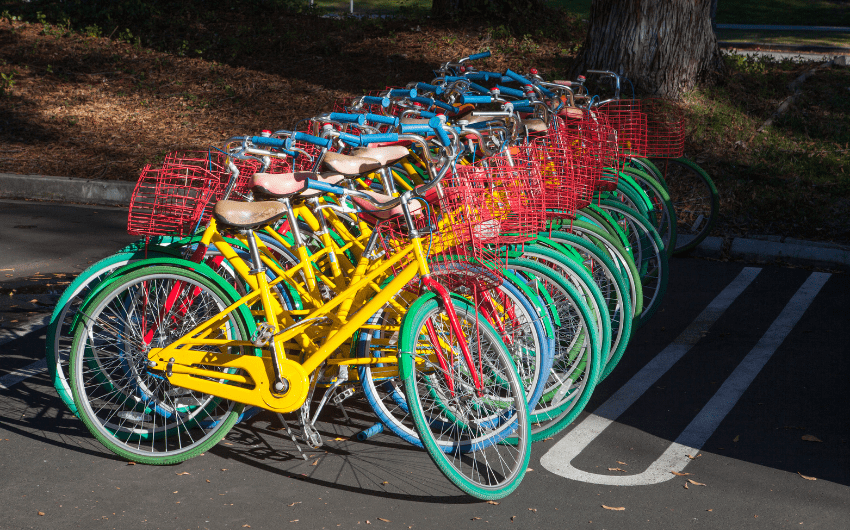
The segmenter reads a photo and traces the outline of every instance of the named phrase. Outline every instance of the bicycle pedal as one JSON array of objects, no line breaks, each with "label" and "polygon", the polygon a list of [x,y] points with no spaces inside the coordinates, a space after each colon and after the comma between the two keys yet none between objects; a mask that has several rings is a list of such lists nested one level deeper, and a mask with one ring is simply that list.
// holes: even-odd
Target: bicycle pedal
[{"label": "bicycle pedal", "polygon": [[332,399],[333,403],[339,405],[345,400],[354,395],[356,391],[354,388],[348,388],[336,394]]},{"label": "bicycle pedal", "polygon": [[302,439],[306,444],[306,445],[312,449],[319,449],[323,444],[322,438],[320,434],[312,425],[308,424],[302,424]]},{"label": "bicycle pedal", "polygon": [[256,333],[251,338],[252,344],[256,347],[262,347],[267,345],[271,340],[274,335],[275,328],[266,322],[262,322],[257,325]]}]

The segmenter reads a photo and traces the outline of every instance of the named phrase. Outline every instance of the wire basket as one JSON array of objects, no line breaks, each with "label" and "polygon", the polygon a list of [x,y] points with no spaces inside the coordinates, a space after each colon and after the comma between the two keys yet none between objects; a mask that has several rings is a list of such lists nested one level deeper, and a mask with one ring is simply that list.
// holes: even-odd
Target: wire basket
[{"label": "wire basket", "polygon": [[[180,166],[201,168],[218,177],[218,183],[215,198],[221,200],[232,177],[226,163],[226,155],[218,150],[211,149],[207,151],[178,151],[170,153],[164,159],[163,166]],[[251,188],[251,176],[261,169],[262,164],[257,160],[232,159],[239,172],[239,175],[229,198],[233,200],[237,200],[247,195]]]},{"label": "wire basket", "polygon": [[220,181],[218,176],[201,167],[194,166],[169,165],[159,168],[153,168],[149,165],[144,168],[131,196],[128,219],[128,233],[132,235],[152,236],[157,235],[174,235],[181,237],[195,233],[198,227],[208,221],[211,211],[211,203],[215,198]]},{"label": "wire basket", "polygon": [[606,117],[607,122],[617,133],[617,139],[620,157],[645,157],[647,150],[647,116],[642,112],[640,100],[632,99],[621,99],[607,102],[597,107],[599,113]]},{"label": "wire basket", "polygon": [[[464,197],[466,204],[451,204],[451,208],[465,207],[463,221],[475,231],[481,244],[496,245],[524,243],[534,238],[545,226],[545,217],[543,212],[540,168],[539,162],[532,153],[533,147],[525,145],[513,147],[511,157],[495,156],[480,160],[473,165],[456,165],[453,184],[469,195]],[[444,214],[453,211],[444,209]],[[446,206],[446,199],[440,202]]]},{"label": "wire basket", "polygon": [[[616,173],[606,176],[603,168],[617,166],[617,152],[616,132],[607,123],[604,117],[585,111],[579,114],[565,116],[560,122],[560,134],[549,136],[554,145],[570,150],[573,163],[573,173],[577,188],[577,210],[587,206],[593,199],[592,194],[594,189],[603,189],[611,186],[611,179],[616,179]],[[616,188],[616,180],[612,184]]]},{"label": "wire basket", "polygon": [[642,99],[642,107],[647,116],[647,157],[654,158],[678,158],[684,156],[685,124],[683,109],[673,102],[657,98]]},{"label": "wire basket", "polygon": [[547,219],[556,218],[575,218],[580,196],[584,202],[592,195],[591,185],[576,178],[573,151],[566,142],[561,140],[559,132],[553,132],[545,137],[539,138],[532,143],[532,152],[540,169],[542,192],[542,202]]}]

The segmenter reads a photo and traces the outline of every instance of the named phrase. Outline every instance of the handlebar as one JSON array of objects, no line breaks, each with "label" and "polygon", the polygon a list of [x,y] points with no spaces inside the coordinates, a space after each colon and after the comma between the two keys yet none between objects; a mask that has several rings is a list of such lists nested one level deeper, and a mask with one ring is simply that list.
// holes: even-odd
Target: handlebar
[{"label": "handlebar", "polygon": [[604,77],[610,77],[614,79],[615,83],[615,92],[614,99],[620,99],[620,76],[612,71],[604,70],[588,70],[587,72],[590,74],[598,74]]}]

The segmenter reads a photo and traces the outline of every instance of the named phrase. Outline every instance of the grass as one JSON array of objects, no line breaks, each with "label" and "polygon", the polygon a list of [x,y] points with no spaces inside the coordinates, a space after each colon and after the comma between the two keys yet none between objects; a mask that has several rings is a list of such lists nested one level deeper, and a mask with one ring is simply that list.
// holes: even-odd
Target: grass
[{"label": "grass", "polygon": [[756,131],[788,95],[786,84],[811,67],[765,59],[749,60],[738,57],[728,57],[729,75],[719,84],[694,91],[687,99],[690,126],[689,152],[714,178],[720,191],[722,216],[719,231],[725,234],[776,234],[809,239],[828,240],[845,243],[850,241],[850,118],[850,70],[839,67],[821,70],[802,85],[802,93],[791,110],[762,133]]},{"label": "grass", "polygon": [[782,44],[839,47],[850,47],[850,33],[824,32],[808,32],[764,31],[730,30],[719,29],[717,33],[717,40],[731,42],[753,42],[769,44]]}]

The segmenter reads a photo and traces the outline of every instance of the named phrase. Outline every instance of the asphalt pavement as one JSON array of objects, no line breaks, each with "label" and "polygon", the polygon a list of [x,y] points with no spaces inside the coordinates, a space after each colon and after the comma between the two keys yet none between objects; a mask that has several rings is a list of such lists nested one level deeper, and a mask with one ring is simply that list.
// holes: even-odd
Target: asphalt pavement
[{"label": "asphalt pavement", "polygon": [[[241,424],[210,452],[178,465],[159,467],[129,464],[101,447],[61,402],[39,362],[44,356],[44,329],[38,327],[49,306],[24,315],[0,339],[0,496],[4,501],[0,529],[39,528],[309,528],[560,528],[655,529],[706,528],[844,528],[850,514],[850,413],[845,405],[850,333],[846,309],[850,280],[846,274],[741,262],[680,258],[671,261],[671,277],[664,303],[654,318],[637,332],[616,371],[598,386],[587,408],[570,429],[533,446],[531,469],[515,494],[494,504],[470,499],[449,483],[423,452],[385,433],[359,443],[353,435],[376,421],[365,405],[352,398],[349,424],[336,408],[327,408],[319,425],[326,444],[303,460],[275,416],[264,412]],[[0,269],[71,274],[134,239],[124,232],[122,211],[52,205],[26,208],[0,202]]]}]

